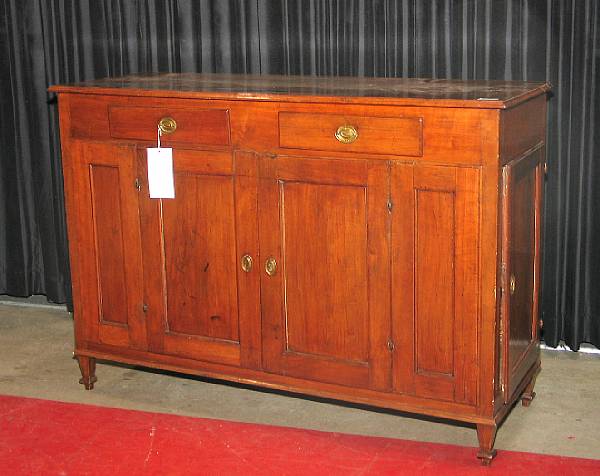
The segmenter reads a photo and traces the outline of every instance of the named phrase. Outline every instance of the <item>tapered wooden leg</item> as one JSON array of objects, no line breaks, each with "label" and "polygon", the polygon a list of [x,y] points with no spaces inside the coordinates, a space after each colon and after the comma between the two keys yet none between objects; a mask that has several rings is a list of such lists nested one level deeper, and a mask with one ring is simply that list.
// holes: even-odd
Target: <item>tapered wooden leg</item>
[{"label": "tapered wooden leg", "polygon": [[534,390],[533,390],[535,385],[536,379],[539,372],[536,372],[533,376],[531,380],[525,389],[521,397],[522,406],[526,407],[530,406],[531,402],[535,398],[536,394]]},{"label": "tapered wooden leg", "polygon": [[95,374],[96,366],[96,359],[92,357],[82,356],[77,356],[78,363],[81,371],[82,377],[79,381],[80,384],[83,384],[86,390],[92,390],[97,379]]},{"label": "tapered wooden leg", "polygon": [[490,465],[493,459],[496,455],[496,450],[493,448],[495,440],[497,428],[495,424],[477,424],[477,434],[480,447],[477,456],[481,461],[482,465]]}]

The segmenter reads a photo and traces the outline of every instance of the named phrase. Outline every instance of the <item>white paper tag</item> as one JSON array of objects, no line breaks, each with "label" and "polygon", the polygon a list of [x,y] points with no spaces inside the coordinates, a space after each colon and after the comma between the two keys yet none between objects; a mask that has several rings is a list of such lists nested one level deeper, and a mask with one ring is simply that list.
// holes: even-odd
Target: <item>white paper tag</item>
[{"label": "white paper tag", "polygon": [[148,172],[148,181],[150,198],[175,198],[172,150],[171,148],[147,148]]}]

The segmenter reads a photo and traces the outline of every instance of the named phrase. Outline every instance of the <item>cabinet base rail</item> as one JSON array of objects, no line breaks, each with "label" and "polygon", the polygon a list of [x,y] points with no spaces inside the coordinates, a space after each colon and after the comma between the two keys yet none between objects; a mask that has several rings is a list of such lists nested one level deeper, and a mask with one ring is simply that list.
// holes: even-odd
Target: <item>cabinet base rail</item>
[{"label": "cabinet base rail", "polygon": [[425,411],[422,409],[416,410],[399,402],[378,402],[354,397],[349,398],[326,391],[296,387],[260,379],[261,374],[263,377],[270,375],[259,371],[253,372],[257,374],[256,378],[238,377],[231,374],[223,374],[180,366],[146,361],[142,359],[138,359],[85,351],[75,352],[74,357],[78,362],[82,377],[79,381],[87,390],[92,390],[97,381],[96,370],[96,364],[97,360],[122,363],[150,368],[158,368],[164,370],[234,382],[252,386],[258,388],[269,388],[304,395],[311,395],[330,399],[374,406],[414,414],[475,424],[479,446],[477,457],[484,466],[489,466],[498,452],[493,448],[499,423],[504,419],[517,401],[521,400],[524,406],[529,406],[535,395],[533,389],[540,370],[539,362],[531,368],[523,383],[524,389],[520,389],[515,395],[511,403],[503,406],[494,418],[487,418],[476,415],[459,415],[434,409]]}]

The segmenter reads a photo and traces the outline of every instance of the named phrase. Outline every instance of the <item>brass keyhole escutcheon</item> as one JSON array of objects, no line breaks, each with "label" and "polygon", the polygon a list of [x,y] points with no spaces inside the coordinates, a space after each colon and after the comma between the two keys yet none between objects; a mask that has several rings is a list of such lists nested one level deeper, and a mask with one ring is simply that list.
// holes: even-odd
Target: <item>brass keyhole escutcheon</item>
[{"label": "brass keyhole escutcheon", "polygon": [[253,260],[252,262],[252,256],[248,255],[244,255],[241,260],[242,268],[244,272],[248,273],[253,270],[252,269]]},{"label": "brass keyhole escutcheon", "polygon": [[177,124],[174,118],[170,117],[162,117],[158,123],[158,127],[162,135],[167,135],[173,133],[177,128]]},{"label": "brass keyhole escutcheon", "polygon": [[510,278],[509,285],[510,294],[513,295],[515,291],[516,285],[516,280],[514,274],[511,274]]},{"label": "brass keyhole escutcheon", "polygon": [[253,264],[253,260],[251,256],[247,254],[241,257],[241,267],[244,272],[248,273],[252,270]]},{"label": "brass keyhole escutcheon", "polygon": [[277,267],[277,263],[275,258],[271,257],[266,260],[265,265],[265,270],[266,274],[270,276],[274,276],[276,273]]},{"label": "brass keyhole escutcheon", "polygon": [[352,143],[358,139],[358,131],[354,126],[350,125],[342,125],[338,127],[335,133],[335,137],[340,143],[348,144]]}]

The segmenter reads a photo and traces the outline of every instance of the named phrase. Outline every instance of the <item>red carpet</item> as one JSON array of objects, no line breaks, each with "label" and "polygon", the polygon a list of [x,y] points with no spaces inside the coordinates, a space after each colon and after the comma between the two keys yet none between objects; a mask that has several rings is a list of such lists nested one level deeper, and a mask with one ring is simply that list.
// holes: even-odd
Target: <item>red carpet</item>
[{"label": "red carpet", "polygon": [[475,448],[311,431],[262,425],[247,424],[107,408],[34,399],[0,396],[0,475],[188,475],[396,475],[407,474],[430,475],[452,474],[507,475],[575,475],[600,474],[600,460],[594,460],[501,451],[490,468],[482,467],[475,458]]}]

